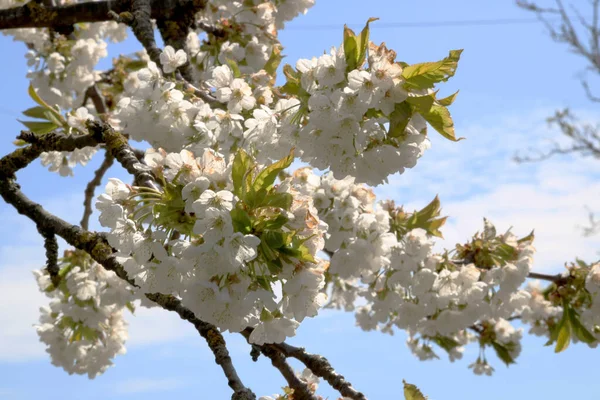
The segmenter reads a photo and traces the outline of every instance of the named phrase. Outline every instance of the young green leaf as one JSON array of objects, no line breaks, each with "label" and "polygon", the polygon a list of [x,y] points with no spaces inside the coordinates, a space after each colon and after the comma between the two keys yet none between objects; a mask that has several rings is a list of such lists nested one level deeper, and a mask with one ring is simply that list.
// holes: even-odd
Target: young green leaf
[{"label": "young green leaf", "polygon": [[433,62],[421,63],[408,66],[402,71],[402,76],[405,80],[404,86],[408,89],[426,89],[433,88],[435,84],[443,81],[447,81],[450,77],[454,76],[462,50],[452,50],[446,58],[437,62]]},{"label": "young green leaf", "polygon": [[271,188],[275,181],[279,173],[286,168],[290,166],[294,159],[294,151],[293,147],[289,154],[289,155],[278,161],[270,165],[263,170],[259,173],[254,181],[253,186],[254,190],[258,191],[261,189],[267,190]]},{"label": "young green leaf", "polygon": [[52,122],[25,121],[17,120],[26,126],[30,131],[36,134],[41,135],[46,134],[55,130],[60,127]]},{"label": "young green leaf", "polygon": [[279,66],[281,62],[284,57],[281,53],[282,49],[282,45],[275,45],[267,62],[264,67],[264,70],[270,75],[274,77]]},{"label": "young green leaf", "polygon": [[568,319],[563,322],[558,332],[557,340],[556,341],[555,352],[558,353],[563,351],[569,346],[571,339],[572,328],[569,320]]},{"label": "young green leaf", "polygon": [[358,56],[359,52],[358,47],[358,40],[356,35],[353,30],[344,25],[343,39],[343,43],[344,53],[346,61],[346,71],[348,72],[353,70],[357,68],[358,64]]},{"label": "young green leaf", "polygon": [[293,196],[289,193],[272,193],[267,196],[262,204],[263,206],[272,207],[277,207],[282,208],[286,210],[289,210],[293,202]]},{"label": "young green leaf", "polygon": [[417,387],[416,385],[410,384],[403,380],[404,390],[404,394],[405,400],[427,400],[427,399]]},{"label": "young green leaf", "polygon": [[579,340],[583,342],[588,344],[596,342],[596,338],[581,322],[579,318],[579,314],[571,307],[569,307],[568,313],[573,332]]},{"label": "young green leaf", "polygon": [[244,186],[245,177],[249,174],[252,168],[254,168],[254,162],[251,156],[249,156],[243,149],[239,149],[235,157],[232,167],[232,179],[234,188],[233,193],[240,198],[243,198],[244,193],[248,190]]},{"label": "young green leaf", "polygon": [[434,94],[430,94],[422,96],[410,96],[405,100],[414,107],[416,111],[423,115],[429,112],[433,105],[436,99]]},{"label": "young green leaf", "polygon": [[25,115],[32,118],[42,119],[47,120],[48,118],[46,114],[47,110],[45,107],[40,106],[36,106],[28,109],[22,112]]},{"label": "young green leaf", "polygon": [[395,104],[394,111],[390,115],[390,120],[389,127],[388,136],[394,138],[403,138],[405,130],[413,114],[413,108],[407,101]]},{"label": "young green leaf", "polygon": [[510,353],[508,348],[504,345],[496,341],[492,341],[492,347],[493,347],[498,357],[501,360],[508,366],[515,363],[514,359],[510,356]]},{"label": "young green leaf", "polygon": [[357,67],[359,68],[365,63],[369,41],[369,26],[370,22],[374,22],[380,18],[374,18],[372,17],[367,20],[365,27],[364,27],[360,35],[356,37],[357,47],[358,51],[357,60]]},{"label": "young green leaf", "polygon": [[454,124],[449,111],[445,106],[434,104],[430,108],[427,112],[421,114],[430,125],[439,133],[445,138],[457,142],[465,138],[459,138],[457,139],[455,135]]},{"label": "young green leaf", "polygon": [[460,91],[458,91],[453,94],[444,98],[440,99],[438,99],[438,103],[443,106],[447,106],[445,107],[452,105],[456,98],[459,92]]},{"label": "young green leaf", "polygon": [[238,208],[234,208],[230,213],[232,220],[233,227],[236,232],[240,232],[244,234],[249,234],[252,229],[252,222],[249,215],[245,210]]},{"label": "young green leaf", "polygon": [[51,108],[37,93],[34,88],[31,82],[28,88],[28,93],[31,98],[39,105],[47,109],[51,109]]}]

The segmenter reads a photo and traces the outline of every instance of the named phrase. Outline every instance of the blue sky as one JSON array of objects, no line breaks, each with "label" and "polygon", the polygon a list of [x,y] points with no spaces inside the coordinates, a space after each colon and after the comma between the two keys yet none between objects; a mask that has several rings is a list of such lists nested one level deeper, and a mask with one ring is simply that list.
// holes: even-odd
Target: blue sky
[{"label": "blue sky", "polygon": [[[536,271],[556,272],[577,255],[590,261],[598,257],[600,237],[582,238],[577,226],[586,224],[586,205],[595,208],[600,190],[600,162],[563,156],[539,164],[517,165],[510,160],[517,150],[549,145],[549,140],[560,137],[543,122],[556,109],[568,106],[589,122],[599,121],[593,104],[588,102],[576,78],[586,64],[549,39],[540,23],[473,26],[391,28],[384,25],[399,22],[419,22],[533,18],[509,1],[454,1],[344,0],[321,0],[307,15],[292,22],[280,35],[290,62],[317,55],[340,42],[344,22],[359,30],[368,17],[380,17],[372,26],[372,41],[385,41],[406,63],[439,60],[451,49],[465,48],[456,77],[440,88],[445,95],[461,89],[452,110],[458,135],[468,139],[454,144],[432,133],[433,145],[414,170],[392,177],[389,185],[377,188],[377,194],[413,208],[421,207],[439,193],[445,214],[451,217],[443,232],[447,240],[438,247],[449,247],[480,229],[483,216],[489,217],[501,231],[511,226],[518,235],[536,229]],[[69,375],[51,365],[32,327],[46,299],[38,292],[30,271],[44,266],[43,245],[33,225],[4,204],[0,208],[0,399],[104,399],[108,398],[155,399],[228,399],[232,394],[205,344],[192,327],[165,311],[140,309],[131,320],[128,354],[117,358],[115,366],[95,380]],[[494,400],[535,398],[592,400],[600,398],[595,351],[578,344],[557,356],[540,339],[525,337],[523,352],[516,365],[506,368],[490,353],[496,372],[493,377],[475,377],[467,367],[478,356],[476,347],[468,347],[462,360],[452,364],[445,360],[420,362],[406,349],[404,333],[391,337],[376,332],[365,333],[354,327],[354,315],[325,311],[318,318],[306,320],[291,343],[305,346],[309,351],[326,355],[336,368],[372,400],[399,399],[402,379],[419,385],[431,399]],[[75,224],[82,214],[83,189],[100,160],[96,158],[87,169],[77,169],[73,179],[46,172],[37,162],[18,175],[25,193]],[[15,117],[31,105],[26,93],[24,45],[0,36],[3,75],[7,77],[0,92],[0,155],[12,150],[11,142],[21,128]],[[276,394],[284,382],[265,359],[252,363],[248,345],[237,335],[225,335],[242,380],[259,395]],[[135,41],[108,48],[113,52],[138,50]],[[320,393],[334,400],[337,395],[322,382]],[[118,167],[113,167],[108,176],[125,177]]]}]

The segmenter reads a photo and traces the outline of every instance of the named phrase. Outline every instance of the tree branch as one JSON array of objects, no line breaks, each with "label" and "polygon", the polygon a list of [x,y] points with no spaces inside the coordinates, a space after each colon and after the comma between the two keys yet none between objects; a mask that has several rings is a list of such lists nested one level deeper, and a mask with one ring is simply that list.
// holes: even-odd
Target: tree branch
[{"label": "tree branch", "polygon": [[50,276],[52,282],[55,287],[57,287],[59,283],[60,279],[59,275],[58,258],[58,252],[59,248],[57,240],[55,234],[51,232],[42,230],[38,225],[38,230],[41,235],[44,239],[44,245],[46,252],[46,256],[47,260],[46,269]]},{"label": "tree branch", "polygon": [[563,281],[564,281],[564,279],[560,274],[554,275],[550,275],[539,273],[533,272],[529,272],[528,277],[528,278],[533,279],[538,279],[552,282],[557,284]]},{"label": "tree branch", "polygon": [[104,160],[98,169],[94,172],[94,178],[88,183],[84,192],[85,196],[83,206],[84,204],[84,213],[80,224],[83,229],[88,231],[89,223],[89,219],[92,213],[92,201],[96,187],[100,186],[104,175],[112,165],[114,161],[114,158],[110,152],[106,151],[105,155]]},{"label": "tree branch", "polygon": [[134,176],[136,185],[153,188],[159,190],[151,171],[151,168],[141,163],[138,159],[134,150],[130,147],[126,138],[121,134],[117,132],[107,123],[94,121],[88,121],[87,128],[96,137],[101,137],[106,146],[107,150],[112,156],[118,160],[125,170]]},{"label": "tree branch", "polygon": [[86,135],[66,135],[61,133],[51,132],[42,136],[38,136],[29,131],[22,131],[17,138],[31,144],[31,145],[17,149],[8,155],[0,159],[0,179],[13,178],[15,173],[19,170],[27,166],[44,152],[51,151],[72,151],[83,148],[96,146],[102,139],[97,133],[98,132]]},{"label": "tree branch", "polygon": [[[105,1],[91,1],[61,6],[47,7],[35,2],[29,2],[22,6],[0,10],[0,30],[23,28],[54,28],[72,25],[79,23],[85,23],[109,21],[113,20],[112,14],[119,14],[132,11],[130,5],[132,0],[107,0]],[[171,18],[177,14],[178,10],[191,4],[198,4],[199,0],[147,0],[151,7],[150,19]]]}]

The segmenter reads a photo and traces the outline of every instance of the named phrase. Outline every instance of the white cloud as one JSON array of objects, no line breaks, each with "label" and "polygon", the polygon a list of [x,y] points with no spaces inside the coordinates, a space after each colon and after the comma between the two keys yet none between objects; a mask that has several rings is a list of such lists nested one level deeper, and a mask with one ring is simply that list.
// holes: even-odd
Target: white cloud
[{"label": "white cloud", "polygon": [[165,391],[176,389],[185,385],[185,382],[179,379],[173,378],[165,378],[161,379],[151,378],[139,378],[118,382],[114,388],[115,393],[124,395],[129,394],[150,392]]},{"label": "white cloud", "polygon": [[34,269],[39,269],[44,262],[43,251],[30,247],[17,248],[9,249],[3,246],[0,250],[0,296],[0,354],[0,362],[18,362],[41,358],[45,356],[44,347],[39,341],[33,325],[38,322],[39,312],[39,307],[47,302],[44,295],[38,291],[36,282],[30,271]]}]

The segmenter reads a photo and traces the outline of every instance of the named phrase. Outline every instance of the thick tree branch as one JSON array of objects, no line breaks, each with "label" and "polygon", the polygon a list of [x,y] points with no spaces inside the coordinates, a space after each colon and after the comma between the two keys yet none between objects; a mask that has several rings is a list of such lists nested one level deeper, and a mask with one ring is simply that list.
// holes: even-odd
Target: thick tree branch
[{"label": "thick tree branch", "polygon": [[143,164],[139,161],[134,150],[129,145],[126,138],[121,134],[117,132],[107,123],[94,121],[88,121],[87,127],[92,134],[96,137],[101,137],[106,146],[107,150],[112,156],[118,160],[125,170],[134,176],[136,185],[153,188],[159,190],[151,171],[150,167]]},{"label": "thick tree branch", "polygon": [[[100,22],[113,20],[112,14],[119,14],[132,11],[131,0],[108,0],[106,1],[91,1],[61,6],[47,7],[35,2],[30,2],[18,7],[0,10],[0,30],[22,28],[53,28],[67,26],[82,23]],[[198,4],[199,0],[147,0],[151,7],[150,19],[172,18],[181,10],[191,5]]]},{"label": "thick tree branch", "polygon": [[161,51],[157,47],[154,35],[154,28],[151,21],[152,15],[152,5],[150,0],[131,0],[131,10],[133,15],[133,19],[131,26],[133,33],[146,50],[151,60],[156,63],[159,68],[161,67],[160,58]]},{"label": "thick tree branch", "polygon": [[55,234],[61,237],[69,244],[78,249],[86,251],[93,259],[102,265],[108,270],[114,271],[120,278],[125,280],[132,285],[135,285],[133,281],[129,279],[125,270],[116,260],[111,247],[101,235],[93,232],[88,232],[46,211],[41,205],[34,202],[22,193],[18,184],[13,179],[0,178],[0,196],[9,204],[15,207],[18,213],[26,216],[30,219],[37,225],[38,229],[43,235],[50,234]]},{"label": "thick tree branch", "polygon": [[6,178],[12,178],[17,171],[27,166],[44,152],[51,151],[72,151],[83,148],[96,146],[102,139],[97,133],[98,132],[86,135],[67,135],[60,133],[52,132],[42,136],[38,136],[28,131],[22,131],[17,138],[31,144],[31,145],[17,149],[10,154],[0,159],[0,180]]},{"label": "thick tree branch", "polygon": [[88,230],[89,224],[89,219],[92,213],[92,201],[96,187],[100,186],[104,175],[112,165],[114,161],[114,158],[111,153],[107,151],[103,161],[99,168],[95,171],[93,179],[88,183],[84,192],[84,213],[80,225],[84,230]]}]

